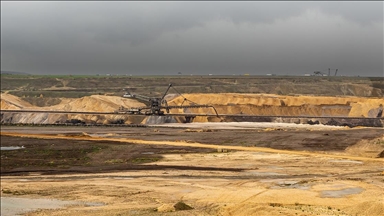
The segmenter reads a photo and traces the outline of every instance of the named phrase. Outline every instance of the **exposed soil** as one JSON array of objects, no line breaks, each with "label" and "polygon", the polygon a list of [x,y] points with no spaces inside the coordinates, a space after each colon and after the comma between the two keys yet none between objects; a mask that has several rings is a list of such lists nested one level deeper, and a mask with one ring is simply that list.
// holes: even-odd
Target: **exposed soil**
[{"label": "exposed soil", "polygon": [[[34,199],[58,199],[75,203],[59,209],[42,209],[24,213],[28,215],[221,215],[225,216],[242,215],[381,215],[384,211],[384,163],[383,106],[384,80],[380,78],[328,77],[265,77],[247,76],[206,77],[202,76],[152,77],[63,77],[5,76],[1,75],[1,109],[88,111],[113,112],[121,106],[136,107],[145,104],[121,96],[127,91],[152,97],[161,96],[169,83],[175,84],[178,91],[195,103],[215,105],[220,114],[248,114],[257,115],[261,118],[268,115],[335,117],[355,117],[378,120],[377,128],[353,128],[329,126],[314,119],[303,119],[297,124],[276,123],[287,122],[277,118],[266,123],[202,123],[157,125],[170,119],[156,116],[149,118],[143,116],[28,113],[1,113],[1,123],[52,124],[58,122],[77,121],[95,124],[122,124],[157,123],[156,127],[139,128],[123,127],[37,127],[1,126],[1,147],[15,147],[14,150],[1,150],[1,198],[24,198],[32,203]],[[213,113],[212,108],[173,110],[172,113]],[[167,95],[168,105],[178,105],[184,102],[184,98],[176,95]],[[218,122],[222,120],[216,117],[196,117],[193,122]],[[237,121],[236,117],[228,117],[227,121]],[[80,203],[99,203],[93,206]]]},{"label": "exposed soil", "polygon": [[[384,210],[382,199],[384,186],[382,178],[384,160],[377,157],[384,148],[383,130],[366,128],[357,129],[335,128],[307,129],[297,128],[278,130],[262,128],[253,130],[240,128],[235,130],[207,128],[127,128],[35,127],[1,127],[1,146],[24,146],[23,150],[1,151],[1,197],[52,198],[74,201],[104,203],[100,206],[72,205],[61,209],[51,210],[37,210],[27,215],[211,215],[378,215]],[[369,154],[361,154],[365,150]]]},{"label": "exposed soil", "polygon": [[165,169],[202,170],[228,170],[237,171],[234,169],[207,167],[168,166],[142,165],[146,163],[160,161],[163,154],[175,154],[204,153],[215,152],[214,150],[205,148],[182,147],[161,145],[159,146],[147,146],[124,143],[105,141],[69,140],[63,139],[43,139],[5,136],[1,136],[1,147],[18,145],[25,147],[23,149],[10,151],[1,151],[1,175],[24,175],[30,172],[40,172],[44,174],[77,173],[96,173],[109,172],[123,170],[142,170]]}]

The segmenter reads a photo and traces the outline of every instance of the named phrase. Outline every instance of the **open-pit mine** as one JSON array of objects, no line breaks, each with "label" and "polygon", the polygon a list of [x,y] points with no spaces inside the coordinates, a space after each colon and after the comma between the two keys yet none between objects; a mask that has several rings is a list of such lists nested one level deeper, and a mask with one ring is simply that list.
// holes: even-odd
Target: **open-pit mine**
[{"label": "open-pit mine", "polygon": [[[197,78],[134,78],[87,78],[83,80],[71,77],[58,79],[28,77],[2,76],[1,115],[1,215],[246,215],[382,215],[384,211],[384,150],[383,79],[369,81],[356,79],[322,78],[203,77]],[[173,83],[177,91],[164,94],[165,83]],[[148,102],[138,100],[139,94],[149,96]],[[86,83],[94,87],[85,89],[81,83]],[[127,89],[138,94],[126,94]],[[41,83],[34,79],[45,79]]]}]

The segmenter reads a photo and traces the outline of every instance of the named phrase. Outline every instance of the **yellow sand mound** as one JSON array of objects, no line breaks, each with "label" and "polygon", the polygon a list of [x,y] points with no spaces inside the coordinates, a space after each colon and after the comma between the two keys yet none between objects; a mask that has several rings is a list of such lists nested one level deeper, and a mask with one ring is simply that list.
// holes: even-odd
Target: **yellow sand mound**
[{"label": "yellow sand mound", "polygon": [[384,135],[380,137],[372,140],[366,140],[364,139],[353,145],[346,148],[345,150],[348,154],[357,156],[370,157],[372,158],[381,157],[381,153],[384,152]]},{"label": "yellow sand mound", "polygon": [[[206,104],[213,105],[220,114],[241,114],[264,115],[273,115],[296,116],[304,115],[317,116],[338,116],[361,117],[376,117],[379,112],[380,106],[384,105],[384,99],[380,98],[345,97],[306,96],[285,96],[269,94],[246,94],[225,93],[221,94],[186,94],[183,96],[198,104]],[[200,112],[213,114],[213,110],[208,108],[191,108],[183,110],[171,110],[175,113],[182,112]],[[168,102],[169,105],[179,105],[183,103],[184,99],[183,97],[178,97]]]},{"label": "yellow sand mound", "polygon": [[[184,105],[193,104],[192,101],[198,104],[206,104],[214,106],[219,114],[238,114],[288,116],[324,116],[329,117],[333,116],[354,117],[383,117],[382,113],[384,102],[383,98],[342,97],[300,96],[286,96],[267,94],[245,94],[225,93],[223,94],[187,94],[183,95],[190,101],[183,102],[185,97],[176,97],[168,101],[168,105]],[[42,110],[73,111],[96,112],[112,112],[116,110],[121,106],[128,107],[140,107],[146,105],[133,99],[116,96],[95,95],[74,99],[63,99],[60,104],[48,107],[36,107],[15,96],[8,94],[1,94],[1,109],[22,109],[31,110],[35,109]],[[57,115],[47,117],[42,114],[30,114],[19,116],[21,122],[60,122],[66,119],[77,119],[100,123],[105,123],[117,121],[123,121],[127,123],[137,122],[140,120],[133,117],[112,116],[108,117],[85,115]],[[185,108],[183,109],[171,109],[171,113],[195,113],[216,114],[213,108]],[[197,122],[218,121],[221,119],[208,117],[197,117],[193,120]]]},{"label": "yellow sand mound", "polygon": [[[144,104],[136,101],[136,100],[113,96],[105,96],[97,95],[75,99],[63,99],[60,104],[48,107],[37,107],[30,104],[15,96],[7,94],[1,94],[1,109],[13,109],[36,110],[74,111],[95,112],[112,112],[116,110],[121,106],[129,107],[144,106]],[[136,119],[132,117],[117,115],[119,116],[109,115],[104,116],[100,115],[67,114],[52,114],[48,115],[47,113],[25,113],[21,114],[16,114],[12,115],[12,121],[16,123],[49,123],[64,122],[68,120],[75,119],[86,122],[107,124],[119,121],[122,121],[128,124],[131,123],[140,123],[143,119]]]},{"label": "yellow sand mound", "polygon": [[21,109],[26,108],[33,107],[31,104],[23,100],[16,96],[4,93],[2,93],[1,96],[1,105],[0,109]]},{"label": "yellow sand mound", "polygon": [[364,202],[357,205],[351,206],[347,208],[344,210],[352,215],[383,215],[384,209],[384,204],[382,201],[382,199],[378,201],[368,202]]},{"label": "yellow sand mound", "polygon": [[134,107],[145,106],[145,104],[136,101],[132,99],[115,96],[94,95],[90,96],[84,97],[77,99],[75,99],[69,102],[63,102],[55,106],[47,107],[50,110],[58,110],[73,111],[106,112],[112,112],[116,110],[121,106],[130,107]]}]

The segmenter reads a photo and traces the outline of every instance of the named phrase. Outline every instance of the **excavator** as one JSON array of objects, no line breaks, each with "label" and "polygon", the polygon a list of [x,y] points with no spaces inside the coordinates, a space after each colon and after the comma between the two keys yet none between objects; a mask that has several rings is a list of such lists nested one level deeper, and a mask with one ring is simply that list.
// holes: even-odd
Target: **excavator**
[{"label": "excavator", "polygon": [[[143,95],[135,94],[131,94],[130,92],[126,92],[123,96],[123,97],[128,98],[134,98],[144,102],[144,103],[148,105],[149,106],[144,107],[140,107],[130,108],[120,107],[118,111],[119,113],[138,114],[143,114],[141,110],[147,110],[143,113],[146,115],[164,115],[164,111],[161,110],[163,103],[167,108],[167,103],[165,99],[164,99],[169,90],[172,86],[170,83],[167,89],[161,98],[157,97],[148,97]],[[169,110],[166,111],[169,112]]]},{"label": "excavator", "polygon": [[[331,68],[328,68],[328,74],[321,71],[315,71],[313,72],[314,76],[331,76]],[[335,76],[337,76],[338,69],[335,69],[334,77]]]},{"label": "excavator", "polygon": [[[209,105],[202,105],[195,103],[191,101],[194,105],[184,105],[183,107],[183,103],[188,100],[183,95],[184,99],[184,100],[182,104],[178,106],[168,106],[168,104],[166,100],[165,101],[165,97],[170,89],[174,85],[170,84],[169,83],[168,87],[162,96],[163,97],[150,97],[142,95],[136,94],[131,94],[130,92],[126,92],[123,96],[123,97],[128,98],[132,98],[137,99],[145,103],[148,106],[142,107],[136,107],[126,108],[122,106],[116,111],[115,110],[116,113],[125,114],[132,114],[159,115],[163,115],[166,113],[162,110],[165,109],[168,114],[170,110],[171,109],[195,108],[202,108],[206,107],[213,108],[217,116],[218,116],[218,114],[216,110],[213,106]],[[182,96],[176,89],[174,90],[177,92]]]}]

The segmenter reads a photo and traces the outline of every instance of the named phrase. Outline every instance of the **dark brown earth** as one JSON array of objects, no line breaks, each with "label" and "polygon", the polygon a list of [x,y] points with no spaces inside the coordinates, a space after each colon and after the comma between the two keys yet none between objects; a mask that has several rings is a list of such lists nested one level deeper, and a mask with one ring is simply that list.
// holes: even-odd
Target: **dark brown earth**
[{"label": "dark brown earth", "polygon": [[[98,173],[127,170],[177,169],[184,170],[207,170],[236,171],[237,169],[216,168],[207,166],[203,167],[181,166],[160,166],[146,163],[162,160],[162,155],[168,154],[210,153],[218,151],[216,149],[161,145],[140,145],[121,142],[54,139],[41,139],[5,136],[1,135],[1,146],[22,146],[26,148],[10,151],[1,151],[1,175],[27,174],[31,172],[41,172],[45,174],[74,173]],[[334,153],[343,153],[347,147],[352,146],[363,140],[373,140],[383,135],[383,129],[366,128],[342,130],[328,130],[314,131],[293,129],[285,130],[245,130],[241,129],[235,131],[215,129],[201,130],[177,128],[107,128],[103,127],[95,128],[71,127],[2,127],[2,132],[16,132],[28,134],[59,134],[67,136],[90,136],[137,139],[152,141],[181,141],[230,146],[265,147],[277,149]]]},{"label": "dark brown earth", "polygon": [[[209,153],[214,151],[212,149],[166,146],[147,146],[115,142],[71,140],[25,138],[21,137],[1,136],[1,146],[24,146],[25,148],[17,150],[7,151],[1,151],[1,175],[19,175],[23,173],[34,172],[42,172],[42,174],[79,173],[99,173],[126,170],[141,170],[164,169],[170,168],[174,169],[193,170],[227,170],[225,168],[221,169],[216,168],[204,167],[169,166],[145,165],[141,164],[158,161],[162,158],[161,154]],[[227,169],[234,172],[235,169]]]}]

